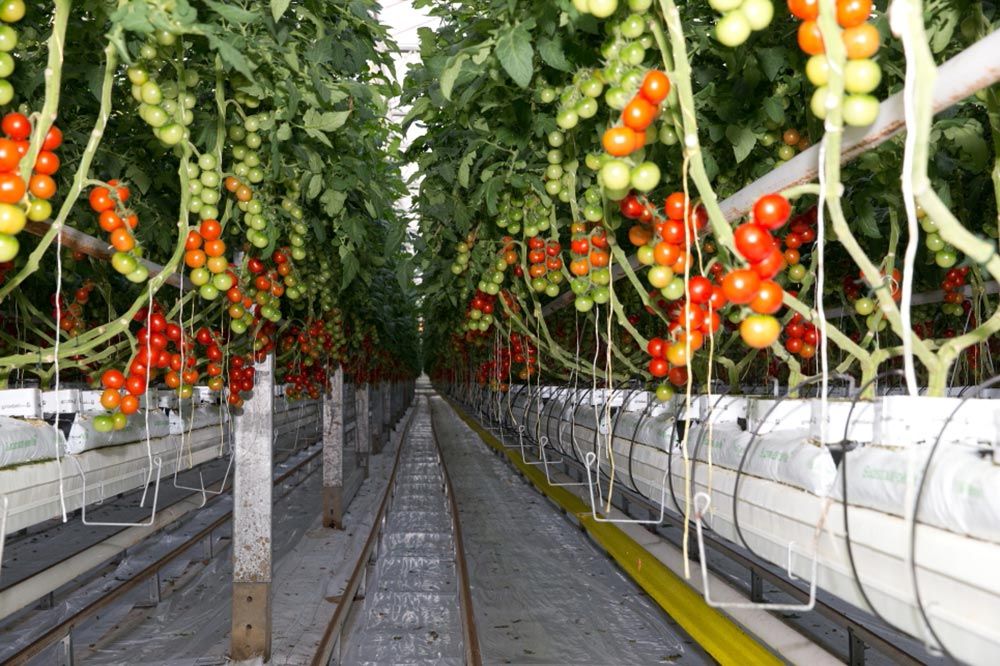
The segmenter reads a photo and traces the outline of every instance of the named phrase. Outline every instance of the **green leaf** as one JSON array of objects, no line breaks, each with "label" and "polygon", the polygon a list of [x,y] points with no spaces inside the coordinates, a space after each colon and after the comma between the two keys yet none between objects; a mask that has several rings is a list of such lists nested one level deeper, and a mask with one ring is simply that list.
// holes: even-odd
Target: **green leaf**
[{"label": "green leaf", "polygon": [[306,194],[309,199],[313,199],[317,197],[322,190],[323,182],[322,176],[319,174],[313,174],[310,180]]},{"label": "green leaf", "polygon": [[781,70],[787,66],[789,61],[786,48],[780,47],[771,47],[769,48],[760,48],[755,51],[762,70],[769,80],[773,81]]},{"label": "green leaf", "polygon": [[254,81],[253,66],[240,50],[224,38],[218,35],[213,31],[206,31],[206,35],[212,48],[217,51],[219,55],[225,63],[239,72],[252,82]]},{"label": "green leaf", "polygon": [[279,21],[290,5],[291,0],[270,0],[270,7],[272,16],[275,22]]},{"label": "green leaf", "polygon": [[533,59],[534,51],[531,44],[531,36],[521,23],[505,32],[498,38],[495,51],[500,63],[518,86],[525,88],[530,84],[533,72]]},{"label": "green leaf", "polygon": [[342,245],[341,250],[342,280],[341,291],[345,290],[354,280],[358,273],[360,266],[357,257],[350,248],[346,254],[342,251],[347,247]]},{"label": "green leaf", "polygon": [[453,88],[458,76],[459,76],[463,62],[469,58],[467,53],[461,53],[449,60],[441,74],[439,83],[441,92],[445,99],[450,101]]},{"label": "green leaf", "polygon": [[572,71],[572,67],[566,59],[561,41],[555,39],[543,38],[538,41],[538,51],[541,58],[546,64],[558,70],[567,72]]},{"label": "green leaf", "polygon": [[756,144],[757,138],[755,134],[746,126],[729,125],[726,130],[726,136],[732,144],[737,163],[742,162],[750,153]]},{"label": "green leaf", "polygon": [[465,188],[469,188],[470,168],[472,163],[475,159],[477,154],[477,150],[472,150],[464,156],[459,166],[458,173],[458,179],[461,186]]},{"label": "green leaf", "polygon": [[331,217],[338,215],[343,210],[347,197],[347,193],[332,189],[327,189],[320,198],[320,202],[323,204],[325,212]]},{"label": "green leaf", "polygon": [[762,104],[764,110],[768,117],[774,122],[779,124],[783,124],[785,119],[785,112],[779,98],[775,97],[769,97],[764,100]]},{"label": "green leaf", "polygon": [[259,19],[259,14],[254,11],[249,11],[233,4],[227,4],[213,0],[203,0],[209,7],[223,18],[234,23],[250,23]]},{"label": "green leaf", "polygon": [[325,132],[332,132],[338,129],[344,125],[351,112],[349,110],[345,111],[319,112],[312,108],[306,111],[303,121],[305,130],[313,129]]}]

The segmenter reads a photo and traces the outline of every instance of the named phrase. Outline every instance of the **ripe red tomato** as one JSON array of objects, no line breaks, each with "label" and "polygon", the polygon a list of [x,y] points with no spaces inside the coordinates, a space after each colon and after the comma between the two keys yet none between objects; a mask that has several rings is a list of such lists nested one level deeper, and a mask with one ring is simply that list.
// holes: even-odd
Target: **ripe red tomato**
[{"label": "ripe red tomato", "polygon": [[0,203],[15,204],[20,202],[24,196],[26,190],[24,181],[20,176],[15,173],[0,173]]},{"label": "ripe red tomato", "polygon": [[38,173],[48,175],[52,175],[56,173],[60,166],[60,161],[58,157],[54,152],[48,151],[41,151],[38,155],[34,169]]},{"label": "ripe red tomato", "polygon": [[[200,235],[204,240],[209,241],[216,240],[220,238],[222,232],[220,223],[217,220],[210,219],[202,221],[199,230]],[[278,254],[277,250],[274,254]]]},{"label": "ripe red tomato", "polygon": [[761,281],[757,273],[749,269],[738,269],[732,271],[723,278],[722,286],[723,292],[728,301],[741,305],[750,303],[756,295]]},{"label": "ripe red tomato", "polygon": [[710,280],[702,276],[692,276],[688,282],[687,289],[691,302],[698,304],[708,303],[712,299],[713,286]]},{"label": "ripe red tomato", "polygon": [[138,398],[132,395],[126,395],[122,397],[119,408],[122,414],[127,416],[135,413],[138,411],[140,404]]},{"label": "ripe red tomato", "polygon": [[114,369],[109,369],[102,374],[101,381],[102,386],[107,389],[119,389],[125,384],[125,377],[121,371]]},{"label": "ripe red tomato", "polygon": [[37,173],[31,176],[29,183],[29,190],[36,198],[48,200],[55,195],[57,187],[55,181],[49,176],[41,173]]},{"label": "ripe red tomato", "polygon": [[752,268],[757,275],[763,280],[774,278],[786,265],[784,254],[777,246],[772,249],[770,254],[761,261],[754,264]]},{"label": "ripe red tomato", "polygon": [[648,366],[648,371],[653,377],[660,378],[667,376],[667,375],[670,370],[669,364],[663,357],[655,357],[650,359]]},{"label": "ripe red tomato", "polygon": [[658,337],[649,339],[646,350],[649,355],[654,358],[663,358],[665,354],[666,344],[665,339]]},{"label": "ripe red tomato", "polygon": [[136,396],[140,396],[144,394],[146,390],[146,377],[138,374],[130,374],[125,381],[125,387],[129,394]]},{"label": "ripe red tomato", "polygon": [[814,20],[818,18],[819,12],[819,0],[788,0],[787,4],[789,10],[792,15],[802,20]]},{"label": "ripe red tomato", "polygon": [[0,121],[0,127],[7,136],[15,141],[24,141],[30,136],[31,128],[30,122],[26,116],[20,113],[12,112],[5,115],[2,121]]},{"label": "ripe red tomato", "polygon": [[4,138],[0,138],[0,172],[8,172],[16,170],[19,166],[20,156],[16,143],[10,139]]},{"label": "ripe red tomato", "polygon": [[628,219],[639,219],[645,208],[636,196],[631,194],[621,200],[619,205],[621,213]]},{"label": "ripe red tomato", "polygon": [[670,90],[670,81],[666,74],[658,70],[650,70],[645,76],[640,88],[640,94],[653,105],[657,105],[663,102],[669,94]]},{"label": "ripe red tomato", "polygon": [[667,243],[677,246],[684,245],[686,240],[686,234],[683,222],[673,219],[669,219],[660,228],[660,234],[662,239]]},{"label": "ripe red tomato", "polygon": [[674,367],[669,370],[668,377],[669,382],[676,386],[681,386],[687,384],[688,374],[686,368],[682,367]]},{"label": "ripe red tomato", "polygon": [[778,229],[786,223],[791,213],[791,206],[789,202],[784,196],[775,193],[765,195],[759,198],[753,207],[753,221],[769,230]]},{"label": "ripe red tomato", "polygon": [[769,231],[761,225],[751,222],[739,225],[734,232],[734,241],[736,248],[742,256],[752,263],[756,263],[766,258],[776,246],[776,241]]},{"label": "ripe red tomato", "polygon": [[53,124],[48,131],[42,145],[42,149],[45,151],[53,151],[61,146],[63,141],[63,135],[60,129]]},{"label": "ripe red tomato", "polygon": [[782,306],[782,301],[784,290],[778,283],[771,280],[765,280],[760,283],[760,288],[756,296],[750,303],[750,308],[755,312],[761,314],[775,314]]},{"label": "ripe red tomato", "polygon": [[768,347],[777,340],[781,330],[780,324],[776,318],[770,315],[758,314],[753,314],[744,319],[740,326],[740,334],[745,344],[756,349],[762,349]]},{"label": "ripe red tomato", "polygon": [[644,131],[653,121],[657,113],[657,108],[642,96],[636,96],[626,105],[622,113],[622,121],[624,125],[636,131]]},{"label": "ripe red tomato", "polygon": [[682,221],[685,216],[685,196],[683,192],[675,192],[668,196],[665,202],[665,213],[669,219]]},{"label": "ripe red tomato", "polygon": [[111,198],[109,189],[99,186],[92,189],[89,195],[89,202],[93,210],[98,213],[114,208],[116,202]]}]

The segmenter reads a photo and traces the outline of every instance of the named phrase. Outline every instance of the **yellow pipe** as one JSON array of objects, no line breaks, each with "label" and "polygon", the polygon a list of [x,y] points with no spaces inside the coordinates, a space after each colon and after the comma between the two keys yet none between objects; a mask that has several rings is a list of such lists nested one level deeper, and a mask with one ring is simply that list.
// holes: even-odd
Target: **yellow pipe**
[{"label": "yellow pipe", "polygon": [[533,484],[537,489],[555,502],[566,511],[576,516],[589,534],[643,590],[647,592],[675,622],[720,664],[744,666],[782,664],[783,662],[764,645],[749,635],[738,625],[718,610],[708,606],[701,595],[638,543],[613,524],[595,521],[589,507],[577,496],[564,488],[549,485],[543,473],[536,467],[528,465],[460,409],[449,399],[452,409],[488,445],[504,454]]}]

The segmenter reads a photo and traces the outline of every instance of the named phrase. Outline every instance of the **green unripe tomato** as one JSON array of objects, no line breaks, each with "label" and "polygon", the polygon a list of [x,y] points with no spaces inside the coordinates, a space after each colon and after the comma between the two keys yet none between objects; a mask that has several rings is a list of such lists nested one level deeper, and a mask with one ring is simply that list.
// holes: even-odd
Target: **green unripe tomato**
[{"label": "green unripe tomato", "polygon": [[648,192],[655,188],[660,182],[661,175],[659,167],[653,162],[648,161],[640,164],[631,171],[630,178],[631,184],[634,189],[644,193]]},{"label": "green unripe tomato", "polygon": [[570,283],[570,287],[572,292],[576,295],[580,295],[584,294],[589,290],[589,286],[586,280],[580,279],[573,279]]},{"label": "green unripe tomato", "polygon": [[774,8],[771,0],[743,0],[740,10],[745,16],[752,30],[757,31],[765,29],[770,23],[774,15]]},{"label": "green unripe tomato", "polygon": [[553,130],[548,133],[547,138],[549,145],[555,148],[559,148],[564,145],[565,141],[565,134],[557,130]]},{"label": "green unripe tomato", "polygon": [[816,87],[824,86],[828,83],[829,75],[829,62],[825,54],[819,54],[810,57],[806,64],[805,70],[808,80]]},{"label": "green unripe tomato", "polygon": [[670,267],[649,264],[652,266],[647,277],[650,285],[657,289],[663,289],[670,285],[674,278],[674,274]]},{"label": "green unripe tomato", "polygon": [[149,275],[148,269],[142,264],[138,264],[136,269],[126,275],[126,279],[134,283],[143,283],[148,279]]},{"label": "green unripe tomato", "polygon": [[210,283],[206,283],[199,288],[199,295],[204,299],[210,301],[215,300],[219,295],[219,290]]},{"label": "green unripe tomato", "polygon": [[747,17],[740,9],[736,9],[727,13],[716,23],[715,34],[716,39],[725,46],[733,48],[742,44],[749,38],[752,31],[750,23]]},{"label": "green unripe tomato", "polygon": [[125,275],[134,272],[138,264],[134,257],[124,252],[115,252],[111,257],[112,266],[116,272]]},{"label": "green unripe tomato", "polygon": [[0,51],[9,52],[16,48],[18,41],[18,32],[8,25],[2,25],[0,28]]},{"label": "green unripe tomato", "polygon": [[664,122],[659,129],[658,137],[661,143],[670,146],[675,145],[679,139],[674,127]]},{"label": "green unripe tomato", "polygon": [[22,0],[3,0],[0,4],[0,21],[7,23],[15,23],[19,21],[24,17],[26,9],[25,4]]},{"label": "green unripe tomato", "polygon": [[709,0],[709,6],[717,12],[724,13],[735,10],[742,4],[742,0]]},{"label": "green unripe tomato", "polygon": [[552,88],[545,88],[540,91],[539,96],[541,102],[546,104],[550,103],[554,101],[556,97],[556,91]]},{"label": "green unripe tomato", "polygon": [[875,303],[873,299],[865,297],[857,299],[854,304],[854,307],[857,314],[866,317],[874,312],[875,308]]},{"label": "green unripe tomato", "polygon": [[0,106],[6,106],[13,100],[15,92],[12,84],[8,80],[0,78]]},{"label": "green unripe tomato", "polygon": [[599,108],[596,100],[588,97],[581,100],[575,105],[575,111],[579,118],[588,119],[595,116]]},{"label": "green unripe tomato", "polygon": [[43,221],[49,218],[52,213],[52,206],[48,200],[34,198],[30,200],[27,212],[27,219],[34,221]]},{"label": "green unripe tomato", "polygon": [[212,285],[220,292],[228,291],[232,287],[234,282],[232,276],[227,273],[219,273],[212,276]]},{"label": "green unripe tomato", "polygon": [[678,300],[684,296],[685,284],[683,278],[679,276],[675,276],[669,283],[667,286],[661,289],[661,293],[667,300]]},{"label": "green unripe tomato", "polygon": [[788,268],[787,273],[790,280],[797,283],[801,283],[805,278],[808,272],[806,266],[803,264],[799,263]]},{"label": "green unripe tomato", "polygon": [[631,178],[631,171],[627,163],[618,159],[613,159],[606,162],[601,168],[599,173],[599,177],[605,188],[612,190],[624,190],[629,187]]},{"label": "green unripe tomato", "polygon": [[104,433],[111,432],[114,427],[114,421],[110,415],[100,415],[93,418],[92,425],[95,431],[99,433]]},{"label": "green unripe tomato", "polygon": [[610,87],[605,94],[605,101],[609,107],[615,110],[623,110],[630,99],[628,93],[623,87],[618,86]]},{"label": "green unripe tomato", "polygon": [[846,63],[844,71],[844,80],[845,92],[853,94],[867,94],[876,89],[881,82],[882,74],[880,66],[871,59],[860,59],[858,60],[850,60]]},{"label": "green unripe tomato", "polygon": [[597,304],[605,304],[609,302],[611,293],[609,287],[601,285],[603,286],[597,286],[592,292],[592,297],[596,305]]},{"label": "green unripe tomato", "polygon": [[660,384],[656,387],[655,396],[658,401],[663,403],[668,402],[674,397],[675,392],[672,386],[668,384]]},{"label": "green unripe tomato", "polygon": [[654,249],[647,245],[645,245],[637,249],[637,257],[641,265],[652,266],[655,262],[655,256]]},{"label": "green unripe tomato", "polygon": [[589,312],[593,309],[594,303],[593,299],[589,296],[585,295],[578,295],[574,302],[575,307],[578,312],[583,313]]},{"label": "green unripe tomato", "polygon": [[192,269],[189,275],[189,279],[194,286],[200,287],[208,283],[212,276],[209,270],[203,267]]},{"label": "green unripe tomato", "polygon": [[652,5],[652,0],[628,0],[628,7],[632,12],[643,13],[649,10]]},{"label": "green unripe tomato", "polygon": [[956,252],[950,249],[943,249],[935,253],[935,262],[939,267],[947,269],[953,267],[957,261],[957,256]]},{"label": "green unripe tomato", "polygon": [[877,118],[879,111],[879,101],[874,96],[866,94],[852,94],[847,96],[844,100],[842,112],[844,121],[848,125],[856,127],[865,127],[871,125]]},{"label": "green unripe tomato", "polygon": [[7,78],[15,71],[15,62],[13,58],[9,53],[0,50],[0,78]]},{"label": "green unripe tomato", "polygon": [[177,123],[170,123],[157,129],[159,139],[165,144],[169,146],[173,146],[179,144],[184,138],[184,130],[183,126]]},{"label": "green unripe tomato", "polygon": [[113,424],[113,430],[118,431],[123,430],[127,425],[128,421],[128,417],[121,412],[116,412],[111,415],[111,417]]},{"label": "green unripe tomato", "polygon": [[564,130],[569,130],[575,128],[579,121],[579,117],[576,111],[569,109],[561,109],[556,116],[556,122],[559,127]]},{"label": "green unripe tomato", "polygon": [[866,325],[869,330],[876,331],[874,330],[881,331],[885,330],[888,324],[887,320],[878,312],[874,312],[866,318]]},{"label": "green unripe tomato", "polygon": [[925,247],[932,252],[939,252],[945,248],[945,243],[938,233],[930,233],[925,238]]}]

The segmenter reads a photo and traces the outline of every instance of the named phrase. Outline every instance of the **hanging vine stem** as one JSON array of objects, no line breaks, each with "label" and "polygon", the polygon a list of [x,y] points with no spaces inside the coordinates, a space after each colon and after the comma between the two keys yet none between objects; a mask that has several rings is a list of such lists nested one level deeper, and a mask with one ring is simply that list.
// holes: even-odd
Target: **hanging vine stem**
[{"label": "hanging vine stem", "polygon": [[[946,241],[975,261],[983,265],[993,278],[1000,280],[1000,258],[997,254],[995,244],[977,237],[962,226],[933,189],[927,170],[929,157],[930,135],[933,123],[933,86],[938,71],[928,44],[923,18],[922,3],[918,0],[894,0],[892,28],[903,39],[908,62],[915,70],[912,92],[913,121],[909,129],[914,138],[909,143],[912,151],[910,171],[904,175],[912,189],[913,197],[938,227],[938,234]],[[928,366],[929,374],[928,391],[930,395],[944,395],[949,368],[964,349],[984,341],[991,335],[1000,330],[1000,307],[992,316],[972,331],[944,342],[934,358],[934,363]]]},{"label": "hanging vine stem", "polygon": [[[110,99],[114,70],[117,64],[117,53],[109,40],[105,53],[107,65],[102,86],[101,106],[95,126],[70,189],[56,219],[30,255],[24,267],[0,288],[0,304],[25,279],[38,269],[44,253],[56,238],[78,197],[110,114]],[[65,36],[71,8],[71,0],[55,0],[52,33],[47,43],[48,57],[45,73],[45,101],[33,124],[33,131],[28,152],[20,162],[21,177],[25,183],[29,182],[31,173],[42,144],[58,113],[64,54]]]}]

